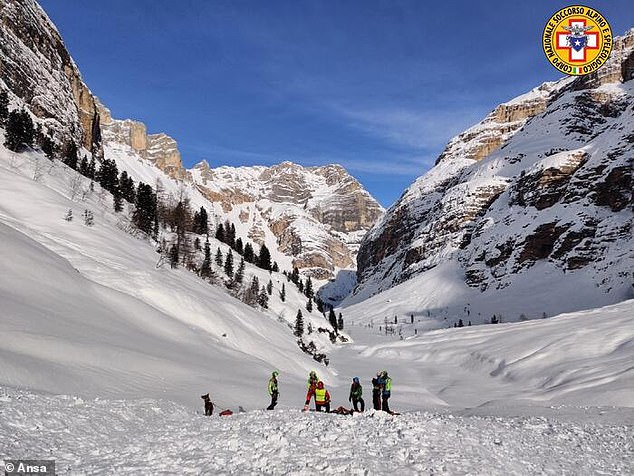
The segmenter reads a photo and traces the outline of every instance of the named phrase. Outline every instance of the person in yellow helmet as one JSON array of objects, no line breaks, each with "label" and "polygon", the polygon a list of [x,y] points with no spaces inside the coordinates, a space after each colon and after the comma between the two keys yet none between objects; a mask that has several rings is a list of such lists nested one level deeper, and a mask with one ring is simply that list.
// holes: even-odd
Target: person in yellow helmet
[{"label": "person in yellow helmet", "polygon": [[324,407],[327,413],[330,413],[330,402],[331,400],[329,392],[325,388],[323,382],[319,381],[315,390],[315,397],[316,411],[321,412],[321,408]]},{"label": "person in yellow helmet", "polygon": [[268,410],[273,410],[276,406],[279,395],[279,390],[277,377],[280,373],[276,370],[272,372],[272,375],[269,381],[268,388],[269,394],[271,398],[271,402],[267,409]]}]

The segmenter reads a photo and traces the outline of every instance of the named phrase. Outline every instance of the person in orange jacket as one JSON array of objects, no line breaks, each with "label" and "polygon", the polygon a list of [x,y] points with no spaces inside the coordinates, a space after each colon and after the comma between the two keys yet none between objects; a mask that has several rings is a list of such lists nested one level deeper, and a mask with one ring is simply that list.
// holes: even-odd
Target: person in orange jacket
[{"label": "person in orange jacket", "polygon": [[316,411],[321,412],[321,408],[324,407],[327,413],[330,413],[330,402],[331,400],[329,392],[325,388],[323,382],[319,381],[316,388],[314,393],[315,397]]}]

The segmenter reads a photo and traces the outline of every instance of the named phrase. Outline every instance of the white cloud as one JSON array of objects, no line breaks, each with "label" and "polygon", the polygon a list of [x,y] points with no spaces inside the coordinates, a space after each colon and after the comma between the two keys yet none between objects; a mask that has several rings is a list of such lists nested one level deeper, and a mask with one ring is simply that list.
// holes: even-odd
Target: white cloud
[{"label": "white cloud", "polygon": [[362,130],[369,134],[383,139],[394,145],[401,147],[430,151],[435,151],[439,154],[450,138],[464,130],[482,117],[482,112],[473,110],[429,111],[418,111],[396,108],[363,109],[347,108],[339,106],[333,106],[334,111],[348,120],[349,125]]}]

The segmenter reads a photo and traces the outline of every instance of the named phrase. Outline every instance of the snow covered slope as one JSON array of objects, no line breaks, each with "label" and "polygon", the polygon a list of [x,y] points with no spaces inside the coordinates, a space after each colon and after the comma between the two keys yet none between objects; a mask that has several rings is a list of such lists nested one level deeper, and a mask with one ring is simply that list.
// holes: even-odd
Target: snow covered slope
[{"label": "snow covered slope", "polygon": [[[579,405],[610,405],[634,407],[634,299],[611,306],[525,322],[433,330],[434,318],[416,316],[414,324],[403,318],[398,326],[405,340],[399,340],[397,335],[378,341],[384,321],[367,312],[367,306],[348,309],[349,333],[357,340],[370,341],[368,333],[375,336],[376,344],[359,349],[361,358],[381,363],[387,368],[398,369],[398,380],[419,382],[408,396],[410,400],[427,400],[428,405],[442,403],[455,407],[504,406],[512,400],[515,407],[543,402]],[[410,392],[406,384],[399,392]],[[366,326],[374,318],[373,327]]]},{"label": "snow covered slope", "polygon": [[508,418],[458,415],[449,413],[420,412],[395,417],[373,412],[351,416],[329,415],[283,410],[273,412],[257,411],[225,417],[206,418],[172,402],[147,399],[142,401],[90,400],[46,396],[0,388],[0,453],[16,458],[40,455],[55,459],[57,474],[193,474],[344,474],[453,475],[462,474],[494,476],[549,474],[628,474],[631,469],[631,448],[634,444],[631,414],[606,408],[599,411],[585,410],[573,416],[516,416]]},{"label": "snow covered slope", "polygon": [[[87,178],[78,186],[79,175],[58,162],[53,163],[35,153],[12,154],[0,147],[0,237],[1,247],[0,300],[2,306],[0,354],[0,382],[6,385],[21,386],[57,393],[76,392],[80,394],[128,396],[160,395],[190,404],[198,404],[198,395],[211,389],[218,401],[228,400],[249,381],[265,384],[271,369],[277,368],[301,381],[308,370],[318,365],[299,350],[289,325],[297,308],[306,303],[288,287],[288,310],[276,303],[268,314],[258,312],[187,271],[156,268],[157,256],[152,245],[129,234],[125,214],[112,214],[112,197],[98,186],[90,193]],[[262,396],[249,392],[241,400],[244,405],[262,405]],[[82,216],[86,209],[94,214],[95,226],[85,226]],[[72,221],[63,220],[69,209],[75,213]],[[275,275],[277,293],[281,275]],[[44,172],[33,181],[36,169]]]},{"label": "snow covered slope", "polygon": [[[272,367],[283,371],[285,387],[282,405],[296,406],[303,398],[306,371],[316,367],[333,392],[334,404],[345,404],[350,376],[360,375],[365,384],[378,368],[389,368],[399,388],[393,399],[396,408],[417,409],[433,406],[477,406],[488,400],[547,400],[578,403],[631,405],[634,301],[586,313],[524,323],[436,331],[403,341],[379,335],[377,327],[397,301],[401,323],[421,295],[408,288],[413,280],[345,311],[346,331],[356,342],[327,349],[331,363],[327,370],[299,351],[289,326],[305,298],[288,285],[286,304],[271,298],[271,309],[264,313],[252,309],[187,271],[156,268],[157,255],[150,244],[128,234],[125,214],[111,213],[111,196],[97,188],[91,193],[86,182],[78,193],[73,179],[79,177],[75,172],[36,153],[12,154],[0,148],[0,219],[1,251],[0,299],[3,311],[0,321],[0,384],[60,393],[67,392],[90,396],[138,397],[158,394],[197,407],[199,394],[210,388],[217,401],[257,409],[267,399],[263,386]],[[417,313],[414,325],[401,325],[404,338],[437,327],[453,310],[447,306],[428,318]],[[456,288],[454,279],[444,279],[449,287],[436,289],[438,295],[447,297],[476,290]],[[85,209],[94,212],[95,226],[85,226],[82,216]],[[324,317],[304,312],[316,328]],[[275,294],[280,290],[282,275],[273,272]],[[250,269],[263,283],[268,275],[267,271]],[[63,220],[69,209],[75,210],[73,221]],[[479,312],[474,300],[472,319]],[[432,282],[443,282],[440,274]],[[364,327],[374,319],[375,327]]]},{"label": "snow covered slope", "polygon": [[[634,84],[630,73],[634,68],[634,29],[617,40],[609,63],[600,74],[548,83],[497,108],[484,120],[451,141],[433,169],[415,181],[365,237],[358,256],[358,275],[360,284],[350,304],[412,278],[423,286],[433,275],[427,273],[436,266],[451,262],[458,265],[457,286],[465,283],[493,300],[519,302],[544,280],[559,297],[557,308],[544,307],[547,313],[581,309],[588,293],[597,299],[590,305],[597,306],[633,297],[634,241],[632,203],[632,164],[634,160]],[[452,303],[460,308],[470,302],[456,296]],[[438,306],[441,302],[429,302],[427,309],[412,309],[421,312]],[[517,315],[525,311],[519,306],[511,310]],[[584,284],[582,292],[571,284]]]}]

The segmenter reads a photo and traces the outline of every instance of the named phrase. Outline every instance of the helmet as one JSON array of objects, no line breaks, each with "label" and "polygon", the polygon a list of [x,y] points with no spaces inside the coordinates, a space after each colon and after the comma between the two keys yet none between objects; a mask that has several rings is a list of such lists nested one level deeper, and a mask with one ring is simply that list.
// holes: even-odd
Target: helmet
[{"label": "helmet", "polygon": [[384,369],[381,373],[382,378],[383,377],[386,377],[388,374],[389,373],[385,370]]},{"label": "helmet", "polygon": [[311,376],[316,376],[316,372],[313,370],[311,370],[309,374]]},{"label": "helmet", "polygon": [[317,384],[317,388],[322,389],[324,388],[324,385],[322,381],[319,381]]},{"label": "helmet", "polygon": [[376,376],[379,377],[383,376],[382,375],[382,371],[377,371],[377,372]]},{"label": "helmet", "polygon": [[274,377],[277,377],[279,375],[279,371],[278,370],[274,370],[272,373],[273,378]]},{"label": "helmet", "polygon": [[353,377],[353,381],[356,383],[359,383],[359,377]]}]

